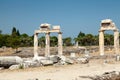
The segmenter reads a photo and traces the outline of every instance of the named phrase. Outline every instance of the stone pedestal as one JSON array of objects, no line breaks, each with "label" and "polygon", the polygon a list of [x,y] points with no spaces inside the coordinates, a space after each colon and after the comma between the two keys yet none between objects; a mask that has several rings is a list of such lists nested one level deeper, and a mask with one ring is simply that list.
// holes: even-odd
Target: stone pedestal
[{"label": "stone pedestal", "polygon": [[50,33],[49,32],[45,34],[46,40],[45,52],[45,56],[48,57],[50,56]]},{"label": "stone pedestal", "polygon": [[70,57],[72,58],[75,58],[76,56],[76,54],[74,53],[70,53]]},{"label": "stone pedestal", "polygon": [[61,56],[63,51],[62,44],[63,43],[62,40],[62,33],[60,31],[58,34],[58,55],[60,55]]},{"label": "stone pedestal", "polygon": [[99,42],[100,54],[101,56],[104,55],[104,31],[99,31]]}]

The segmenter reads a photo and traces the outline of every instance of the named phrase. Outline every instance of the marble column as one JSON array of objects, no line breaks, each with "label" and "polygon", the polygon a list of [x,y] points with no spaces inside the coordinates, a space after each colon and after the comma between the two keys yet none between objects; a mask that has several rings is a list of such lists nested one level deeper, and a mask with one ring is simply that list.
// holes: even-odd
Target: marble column
[{"label": "marble column", "polygon": [[37,53],[38,49],[38,33],[35,33],[34,36],[34,58],[37,58],[38,56],[38,51]]},{"label": "marble column", "polygon": [[119,54],[119,32],[120,31],[116,30],[114,32],[114,44],[115,54]]},{"label": "marble column", "polygon": [[48,57],[50,56],[50,33],[48,31],[45,35],[46,39],[46,40],[45,44],[46,42],[45,47],[45,56]]},{"label": "marble column", "polygon": [[99,31],[99,47],[101,57],[103,54],[104,56],[104,31]]},{"label": "marble column", "polygon": [[63,45],[62,38],[62,32],[59,32],[58,35],[58,55],[60,55],[61,56],[63,52],[62,43]]}]

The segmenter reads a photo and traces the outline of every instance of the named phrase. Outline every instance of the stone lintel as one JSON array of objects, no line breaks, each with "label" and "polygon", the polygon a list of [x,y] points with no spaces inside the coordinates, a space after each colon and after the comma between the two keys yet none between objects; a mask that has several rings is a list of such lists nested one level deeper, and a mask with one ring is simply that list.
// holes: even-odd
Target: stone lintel
[{"label": "stone lintel", "polygon": [[35,30],[35,33],[51,33],[58,32],[59,34],[60,30],[56,30],[58,29],[54,30]]}]

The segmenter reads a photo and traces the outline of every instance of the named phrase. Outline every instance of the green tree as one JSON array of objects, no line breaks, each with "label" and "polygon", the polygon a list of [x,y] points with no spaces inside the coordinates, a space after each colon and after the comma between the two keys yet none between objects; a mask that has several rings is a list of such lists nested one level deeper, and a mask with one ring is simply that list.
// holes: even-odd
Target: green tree
[{"label": "green tree", "polygon": [[0,34],[2,34],[2,30],[0,30]]},{"label": "green tree", "polygon": [[4,44],[3,36],[4,35],[0,34],[0,46],[1,48]]},{"label": "green tree", "polygon": [[85,46],[89,46],[88,45],[90,46],[93,45],[94,41],[93,36],[92,34],[87,34],[85,37],[85,42],[86,40],[85,45]]},{"label": "green tree", "polygon": [[17,30],[16,35],[19,36],[20,36],[20,34],[19,30]]},{"label": "green tree", "polygon": [[114,43],[114,36],[110,34],[104,34],[104,44],[107,45],[113,45]]},{"label": "green tree", "polygon": [[28,37],[30,37],[25,33],[24,33],[19,36],[21,37],[25,37],[23,38]]},{"label": "green tree", "polygon": [[74,38],[75,43],[78,42],[78,45],[83,46],[89,46],[94,45],[98,45],[99,38],[97,34],[97,37],[95,34],[95,36],[91,34],[86,34],[82,32],[80,32],[76,38]]},{"label": "green tree", "polygon": [[5,46],[9,46],[10,45],[7,39],[11,36],[7,34],[0,34],[0,47]]},{"label": "green tree", "polygon": [[17,32],[15,27],[13,27],[12,32],[11,36],[12,35],[14,37],[18,36],[17,35]]},{"label": "green tree", "polygon": [[45,47],[45,37],[43,36],[38,39],[38,43],[41,47]]},{"label": "green tree", "polygon": [[78,38],[74,38],[76,44],[78,41],[78,45],[82,45],[81,46],[85,44],[84,39],[85,35],[86,34],[80,31],[80,32],[77,37]]},{"label": "green tree", "polygon": [[93,45],[99,45],[99,36],[97,35],[96,34],[93,38]]},{"label": "green tree", "polygon": [[33,46],[33,38],[29,36],[25,33],[23,34],[21,34],[20,37],[20,43],[21,41],[20,46],[23,47]]},{"label": "green tree", "polygon": [[20,47],[20,41],[19,37],[11,37],[11,39],[10,43],[12,48],[15,49],[16,53],[17,52],[19,47]]},{"label": "green tree", "polygon": [[80,32],[77,37],[84,37],[85,35],[85,33],[84,33],[80,31]]},{"label": "green tree", "polygon": [[66,46],[72,46],[72,38],[70,37],[66,37],[68,38],[64,38],[63,41],[63,45]]},{"label": "green tree", "polygon": [[54,47],[57,46],[58,42],[58,38],[55,36],[51,36],[50,39],[50,46]]}]

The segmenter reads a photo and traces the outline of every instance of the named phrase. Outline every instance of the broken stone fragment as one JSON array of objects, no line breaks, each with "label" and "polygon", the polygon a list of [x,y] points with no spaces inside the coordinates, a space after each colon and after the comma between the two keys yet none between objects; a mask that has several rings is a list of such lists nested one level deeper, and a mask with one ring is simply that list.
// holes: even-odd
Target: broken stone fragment
[{"label": "broken stone fragment", "polygon": [[116,61],[120,61],[120,55],[117,55],[116,57]]},{"label": "broken stone fragment", "polygon": [[72,59],[68,58],[67,57],[65,62],[69,64],[73,64],[74,62]]},{"label": "broken stone fragment", "polygon": [[79,58],[77,59],[78,63],[84,64],[89,63],[89,59],[87,58]]},{"label": "broken stone fragment", "polygon": [[5,67],[0,67],[0,70],[3,70],[4,68]]},{"label": "broken stone fragment", "polygon": [[24,63],[23,64],[25,68],[30,67],[37,67],[41,66],[41,63],[37,61],[24,61]]},{"label": "broken stone fragment", "polygon": [[8,68],[11,70],[19,69],[19,65],[12,65]]},{"label": "broken stone fragment", "polygon": [[40,61],[43,66],[53,65],[53,61],[51,60],[42,60]]},{"label": "broken stone fragment", "polygon": [[19,64],[23,62],[22,58],[21,58],[17,56],[1,56],[0,59],[0,67],[3,67],[8,68],[12,65]]},{"label": "broken stone fragment", "polygon": [[59,57],[55,55],[52,55],[48,58],[54,62],[52,63],[57,63],[61,60],[60,59]]},{"label": "broken stone fragment", "polygon": [[63,65],[66,64],[66,58],[67,57],[63,56],[58,57],[60,58],[60,62],[59,63]]},{"label": "broken stone fragment", "polygon": [[116,71],[111,71],[113,72],[106,72],[102,75],[98,76],[95,76],[93,80],[120,80],[120,72]]}]

